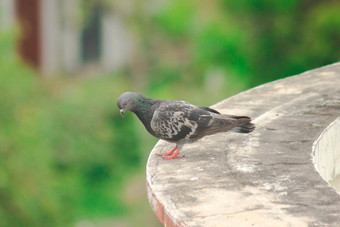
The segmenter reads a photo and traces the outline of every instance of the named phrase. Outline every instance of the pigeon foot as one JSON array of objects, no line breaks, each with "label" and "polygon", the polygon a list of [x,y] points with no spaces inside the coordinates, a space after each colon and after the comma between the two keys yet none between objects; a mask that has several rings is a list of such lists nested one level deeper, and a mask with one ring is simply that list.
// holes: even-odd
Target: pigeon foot
[{"label": "pigeon foot", "polygon": [[171,156],[163,156],[161,157],[165,160],[168,160],[180,158],[181,158],[185,157],[183,156],[175,155],[177,156],[173,155]]},{"label": "pigeon foot", "polygon": [[164,160],[168,160],[180,158],[183,158],[183,156],[178,155],[180,150],[182,150],[176,147],[175,148],[175,149],[170,152],[173,152],[173,154],[169,155],[165,156],[167,155],[163,155],[162,157]]},{"label": "pigeon foot", "polygon": [[156,154],[159,156],[163,156],[161,157],[165,156],[169,156],[173,155],[176,150],[177,150],[177,145],[175,148],[170,151],[171,152]]}]

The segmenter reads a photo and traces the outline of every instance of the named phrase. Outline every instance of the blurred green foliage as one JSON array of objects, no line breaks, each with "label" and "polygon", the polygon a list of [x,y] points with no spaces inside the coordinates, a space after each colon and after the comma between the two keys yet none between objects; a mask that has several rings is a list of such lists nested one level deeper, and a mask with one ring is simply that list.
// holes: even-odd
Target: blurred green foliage
[{"label": "blurred green foliage", "polygon": [[119,84],[123,90],[124,83],[119,76],[113,77],[108,75],[97,78],[90,78],[79,80],[72,80],[64,78],[46,81],[39,79],[34,71],[25,66],[15,55],[14,36],[10,33],[2,31],[0,38],[0,108],[0,214],[1,226],[46,226],[63,225],[81,218],[97,218],[124,213],[124,204],[120,197],[124,178],[141,164],[141,149],[139,145],[139,137],[134,127],[134,121],[130,119],[123,122],[118,111],[115,111],[113,98],[119,95],[118,91],[113,88]]},{"label": "blurred green foliage", "polygon": [[[339,48],[340,26],[339,2],[330,0],[326,1],[291,0],[269,1],[246,0],[184,1],[175,0],[166,2],[156,14],[153,22],[154,32],[151,36],[162,36],[162,42],[170,44],[173,49],[181,48],[177,53],[185,52],[186,59],[180,62],[180,67],[174,63],[171,54],[168,60],[170,67],[176,68],[178,73],[189,77],[196,81],[199,77],[203,83],[212,71],[217,69],[223,74],[227,81],[231,80],[245,88],[253,86],[334,62],[340,60]],[[156,49],[154,58],[167,59],[167,52]],[[220,92],[225,96],[231,93],[225,90]],[[164,36],[158,35],[159,31]],[[228,88],[228,83],[224,87]]]},{"label": "blurred green foliage", "polygon": [[[123,91],[135,90],[152,97],[171,99],[183,99],[199,105],[210,105],[229,96],[256,85],[331,63],[340,59],[340,3],[329,0],[325,1],[289,0],[269,1],[245,0],[183,1],[179,0],[167,1],[148,11],[153,3],[149,0],[138,1],[127,11],[122,1],[101,0],[101,4],[109,5],[109,10],[121,13],[127,28],[134,34],[137,42],[134,58],[122,71],[93,77],[74,77],[62,76],[51,79],[43,79],[19,60],[15,49],[16,31],[0,31],[0,226],[63,226],[84,219],[93,219],[121,215],[130,215],[122,195],[126,181],[135,172],[141,172],[147,153],[155,143],[132,114],[126,114],[126,119],[122,120],[114,102]],[[86,23],[86,16],[97,1],[81,1],[82,23]]]}]

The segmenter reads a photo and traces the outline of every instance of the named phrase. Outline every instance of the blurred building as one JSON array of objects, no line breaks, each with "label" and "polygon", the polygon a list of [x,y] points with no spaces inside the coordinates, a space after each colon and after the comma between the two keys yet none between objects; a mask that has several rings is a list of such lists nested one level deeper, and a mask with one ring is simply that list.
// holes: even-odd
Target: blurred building
[{"label": "blurred building", "polygon": [[20,28],[20,37],[18,41],[18,51],[24,60],[39,71],[46,75],[53,75],[54,73],[62,71],[72,73],[83,68],[85,65],[95,65],[100,67],[105,70],[115,70],[125,65],[128,61],[131,55],[131,51],[132,41],[119,15],[112,10],[107,10],[99,5],[92,8],[90,14],[85,23],[80,23],[79,13],[80,11],[79,0],[0,0],[2,26],[9,27],[17,24]]}]

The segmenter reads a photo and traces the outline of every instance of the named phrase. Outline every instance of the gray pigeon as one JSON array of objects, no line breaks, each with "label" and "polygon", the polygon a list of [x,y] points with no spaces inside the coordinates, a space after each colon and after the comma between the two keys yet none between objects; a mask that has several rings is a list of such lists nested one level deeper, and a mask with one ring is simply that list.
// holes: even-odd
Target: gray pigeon
[{"label": "gray pigeon", "polygon": [[185,143],[193,142],[205,136],[221,132],[232,131],[240,133],[248,133],[253,131],[255,127],[250,118],[246,116],[237,116],[221,114],[216,110],[206,107],[194,105],[184,101],[175,101],[154,99],[148,98],[133,92],[124,92],[119,98],[117,102],[118,107],[122,116],[126,110],[129,110],[136,114],[149,133],[158,138],[176,144],[175,148],[169,152],[160,154],[157,154],[166,160],[178,158],[182,158],[184,156],[179,156],[179,153]]}]

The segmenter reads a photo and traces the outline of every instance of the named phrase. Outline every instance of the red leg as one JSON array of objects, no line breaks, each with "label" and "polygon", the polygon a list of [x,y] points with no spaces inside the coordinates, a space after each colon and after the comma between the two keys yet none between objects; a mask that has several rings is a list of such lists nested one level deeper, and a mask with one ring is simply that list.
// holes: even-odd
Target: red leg
[{"label": "red leg", "polygon": [[183,158],[183,156],[180,156],[178,155],[181,149],[177,148],[177,150],[171,155],[166,156],[162,156],[163,159],[165,160],[169,160],[179,158]]},{"label": "red leg", "polygon": [[175,148],[170,151],[171,152],[156,154],[159,156],[169,156],[173,155],[177,148],[177,146],[175,146]]}]

